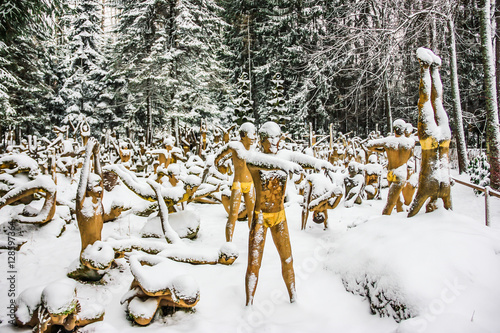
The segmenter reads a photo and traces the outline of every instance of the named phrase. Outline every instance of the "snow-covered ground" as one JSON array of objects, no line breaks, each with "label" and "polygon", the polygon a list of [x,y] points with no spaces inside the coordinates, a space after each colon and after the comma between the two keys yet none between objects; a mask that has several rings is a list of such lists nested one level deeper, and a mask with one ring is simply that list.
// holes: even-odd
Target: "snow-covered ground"
[{"label": "snow-covered ground", "polygon": [[[294,259],[298,301],[290,305],[282,277],[279,257],[272,240],[268,237],[253,307],[245,307],[245,291],[244,284],[247,256],[248,228],[246,222],[237,222],[234,237],[240,256],[232,266],[181,264],[183,272],[192,275],[199,285],[200,300],[192,312],[179,311],[163,318],[156,318],[148,327],[133,325],[127,318],[124,305],[119,303],[133,279],[126,258],[117,260],[118,267],[111,269],[105,277],[106,284],[77,284],[78,298],[97,302],[105,307],[104,321],[86,326],[81,332],[166,332],[216,332],[398,332],[403,333],[426,332],[500,332],[500,244],[500,199],[491,198],[492,227],[484,227],[484,197],[476,197],[471,189],[456,183],[452,189],[453,211],[445,211],[441,205],[437,211],[427,214],[423,211],[409,220],[404,213],[394,213],[389,217],[381,215],[388,189],[382,191],[382,200],[368,201],[347,209],[341,204],[329,213],[329,228],[325,230],[310,220],[306,229],[301,232],[301,209],[297,201],[299,197],[293,196],[286,209]],[[29,287],[49,284],[66,277],[67,269],[80,253],[80,237],[75,221],[71,222],[61,236],[57,236],[62,220],[55,220],[40,228],[32,228],[23,236],[29,240],[17,254],[15,265],[15,290],[17,294]],[[182,240],[191,248],[219,248],[225,241],[224,231],[227,214],[221,205],[191,203],[185,208],[200,214],[201,226],[196,240]],[[114,238],[138,237],[146,219],[128,211],[117,220],[104,224],[103,239]],[[19,329],[9,324],[9,280],[8,253],[4,250],[0,255],[1,279],[0,332],[29,332],[29,329]],[[146,206],[146,202],[122,186],[112,192],[119,200],[136,208]],[[76,187],[65,181],[58,181],[59,195],[70,194]],[[0,213],[0,224],[8,221],[12,208],[6,207]],[[399,324],[393,317],[403,318]],[[379,313],[389,315],[380,318]]]}]

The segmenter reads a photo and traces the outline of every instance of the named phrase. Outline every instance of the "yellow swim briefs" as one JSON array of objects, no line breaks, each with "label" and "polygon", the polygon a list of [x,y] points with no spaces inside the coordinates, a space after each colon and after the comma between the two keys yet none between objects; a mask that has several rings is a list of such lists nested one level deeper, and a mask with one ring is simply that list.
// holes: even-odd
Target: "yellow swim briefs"
[{"label": "yellow swim briefs", "polygon": [[273,213],[260,212],[256,211],[255,210],[255,214],[259,219],[260,217],[259,213],[260,214],[262,214],[263,224],[264,226],[269,228],[274,226],[282,222],[286,221],[286,219],[285,210],[281,210],[281,211]]},{"label": "yellow swim briefs", "polygon": [[240,189],[242,193],[249,193],[252,191],[253,187],[253,182],[234,182],[231,189],[233,190],[238,189]]},{"label": "yellow swim briefs", "polygon": [[398,180],[396,176],[393,172],[394,171],[389,171],[387,175],[387,180],[391,182],[397,182]]}]

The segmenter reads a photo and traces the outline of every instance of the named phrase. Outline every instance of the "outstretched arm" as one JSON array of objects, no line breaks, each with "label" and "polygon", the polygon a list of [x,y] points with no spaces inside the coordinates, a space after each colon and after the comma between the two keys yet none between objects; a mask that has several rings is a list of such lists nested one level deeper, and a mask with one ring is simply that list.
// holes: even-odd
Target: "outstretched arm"
[{"label": "outstretched arm", "polygon": [[261,169],[266,170],[282,170],[288,173],[296,173],[298,174],[303,172],[303,168],[298,164],[288,160],[270,154],[266,154],[254,151],[249,151],[243,154],[242,158],[246,160],[247,165]]},{"label": "outstretched arm", "polygon": [[[91,159],[95,149],[95,146],[98,145],[97,140],[92,137],[88,141],[86,148],[84,160],[80,176],[80,181],[77,189],[76,200],[77,205],[81,205],[85,199],[85,195],[87,188],[88,181],[91,170]],[[98,167],[100,169],[100,163]]]},{"label": "outstretched arm", "polygon": [[215,159],[214,161],[214,165],[218,168],[220,162],[226,160],[225,156],[231,153],[231,149],[229,145],[230,144],[225,144],[217,154]]},{"label": "outstretched arm", "polygon": [[315,169],[319,171],[323,169],[334,171],[333,165],[327,161],[323,160],[298,152],[287,150],[282,150],[278,152],[277,156],[292,162],[299,164],[302,168]]},{"label": "outstretched arm", "polygon": [[364,147],[365,148],[371,151],[382,152],[385,150],[384,148],[387,140],[384,138],[380,138],[382,139],[377,139],[369,140]]}]

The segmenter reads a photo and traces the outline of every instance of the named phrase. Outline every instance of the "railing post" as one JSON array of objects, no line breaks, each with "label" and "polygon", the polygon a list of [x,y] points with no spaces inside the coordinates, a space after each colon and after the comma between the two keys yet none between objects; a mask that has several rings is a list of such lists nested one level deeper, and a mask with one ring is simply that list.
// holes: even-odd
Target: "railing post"
[{"label": "railing post", "polygon": [[491,187],[487,186],[485,188],[484,194],[485,192],[485,220],[486,226],[490,226],[489,220],[490,222],[489,200],[490,192],[490,188]]}]

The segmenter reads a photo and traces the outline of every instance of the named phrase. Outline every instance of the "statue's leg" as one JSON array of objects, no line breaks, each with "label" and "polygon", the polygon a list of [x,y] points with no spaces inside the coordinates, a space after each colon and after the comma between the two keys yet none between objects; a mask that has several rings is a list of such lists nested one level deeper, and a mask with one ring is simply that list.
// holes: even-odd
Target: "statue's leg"
[{"label": "statue's leg", "polygon": [[304,230],[306,227],[308,218],[309,210],[309,203],[311,199],[311,190],[310,186],[306,195],[305,193],[304,200],[302,210],[302,219],[301,230]]},{"label": "statue's leg", "polygon": [[450,210],[448,209],[452,209],[451,191],[450,184],[446,184],[441,190],[441,197],[443,201],[443,205],[445,209]]},{"label": "statue's leg", "polygon": [[426,206],[426,211],[427,213],[435,211],[437,208],[437,197],[436,195],[432,195],[430,200]]},{"label": "statue's leg", "polygon": [[290,302],[294,302],[296,300],[295,279],[294,271],[293,266],[293,260],[289,235],[287,224],[286,220],[282,222],[271,228],[271,232],[273,239],[275,245],[279,253],[281,261],[282,271],[282,275],[286,285],[290,298]]},{"label": "statue's leg", "polygon": [[431,101],[432,97],[433,85],[431,76],[430,67],[433,63],[433,54],[430,50],[419,48],[417,51],[417,55],[419,59],[421,72],[420,73],[419,95],[418,106],[419,113],[418,134],[421,141],[425,139],[430,133],[435,133],[437,130],[437,126],[434,120],[435,116],[433,106]]},{"label": "statue's leg", "polygon": [[259,272],[261,264],[266,237],[267,229],[268,228],[263,226],[262,215],[259,221],[259,216],[255,216],[251,228],[249,236],[248,263],[245,280],[246,294],[246,305],[252,305],[258,281]]},{"label": "statue's leg", "polygon": [[244,198],[247,215],[249,229],[251,226],[251,222],[253,219],[254,210],[255,206],[255,191],[252,187],[252,189],[250,192],[246,193],[243,194]]},{"label": "statue's leg", "polygon": [[427,191],[423,190],[419,187],[416,194],[409,211],[408,216],[409,217],[411,217],[417,214],[425,203],[429,196],[427,193]]},{"label": "statue's leg", "polygon": [[403,187],[403,183],[398,181],[399,182],[393,182],[390,184],[388,196],[386,205],[383,210],[382,214],[385,215],[391,215],[392,211],[394,207],[397,203],[402,189]]},{"label": "statue's leg", "polygon": [[225,233],[227,242],[231,242],[232,240],[236,221],[238,217],[240,203],[241,203],[241,189],[232,189],[229,207],[229,214],[228,219],[226,225],[226,229]]},{"label": "statue's leg", "polygon": [[443,104],[443,89],[439,69],[441,65],[441,59],[434,55],[435,59],[434,63],[430,67],[431,74],[432,80],[432,87],[431,102],[434,110],[435,116],[435,120],[437,125],[445,135],[446,139],[451,139],[451,134],[448,117],[444,109]]}]

